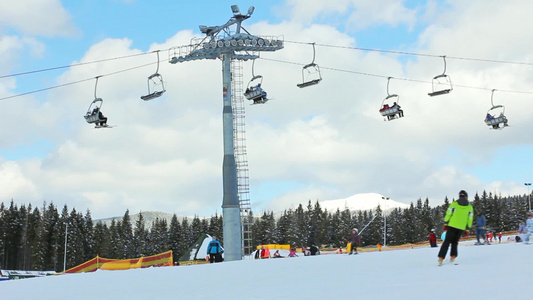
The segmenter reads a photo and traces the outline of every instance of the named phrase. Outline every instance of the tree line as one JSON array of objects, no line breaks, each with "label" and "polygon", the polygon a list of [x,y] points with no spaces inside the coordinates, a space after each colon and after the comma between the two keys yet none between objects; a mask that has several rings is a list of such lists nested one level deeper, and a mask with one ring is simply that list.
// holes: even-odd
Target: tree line
[{"label": "tree line", "polygon": [[[141,212],[138,219],[133,222],[127,209],[122,219],[112,220],[110,225],[93,221],[89,209],[83,214],[64,205],[61,213],[53,203],[34,208],[31,204],[18,206],[12,200],[8,207],[0,202],[0,268],[15,270],[49,270],[60,271],[71,268],[97,256],[116,259],[133,258],[152,255],[172,249],[176,262],[203,233],[218,236],[223,244],[223,225],[222,216],[183,218],[180,222],[175,214],[169,222],[165,219],[155,219],[148,230]],[[270,211],[256,217],[250,215],[252,226],[252,242],[254,246],[275,243],[303,247],[314,245],[336,248],[344,247],[352,228],[359,228],[362,246],[373,245],[384,242],[385,231],[387,246],[426,241],[431,228],[440,231],[449,201],[446,196],[442,205],[430,207],[427,197],[423,202],[420,198],[406,209],[395,208],[384,213],[379,206],[374,210],[358,211],[341,210],[331,211],[321,208],[319,202],[308,202],[307,206],[300,205],[295,209],[288,209],[277,215]],[[476,194],[472,202],[475,213],[485,213],[488,229],[497,232],[515,230],[524,219],[529,205],[527,195],[503,197],[484,192],[480,195]]]}]

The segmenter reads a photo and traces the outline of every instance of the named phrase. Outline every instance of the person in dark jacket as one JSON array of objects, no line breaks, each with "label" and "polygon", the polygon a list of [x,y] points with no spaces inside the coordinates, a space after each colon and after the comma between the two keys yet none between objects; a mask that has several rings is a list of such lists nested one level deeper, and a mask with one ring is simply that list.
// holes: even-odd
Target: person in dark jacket
[{"label": "person in dark jacket", "polygon": [[217,262],[222,262],[222,248],[220,243],[215,236],[212,236],[212,241],[208,244],[207,253],[209,255],[209,259],[210,263]]},{"label": "person in dark jacket", "polygon": [[360,240],[360,238],[358,234],[357,228],[353,228],[352,233],[350,236],[349,240],[350,244],[350,250],[349,255],[352,255],[352,253],[358,254],[357,250],[357,246]]},{"label": "person in dark jacket", "polygon": [[459,199],[451,203],[448,208],[444,220],[443,230],[447,231],[444,241],[441,246],[438,256],[439,265],[441,265],[448,251],[449,247],[451,243],[451,262],[454,262],[458,254],[457,248],[460,237],[463,235],[467,236],[469,234],[469,230],[472,226],[474,213],[472,205],[468,202],[468,195],[466,191],[462,190],[459,193]]},{"label": "person in dark jacket", "polygon": [[437,238],[435,234],[435,229],[432,229],[430,235],[429,233],[429,238],[430,246],[433,247],[437,247]]},{"label": "person in dark jacket", "polygon": [[319,249],[315,244],[311,244],[310,248],[309,246],[310,255],[315,256],[313,255],[318,255],[320,254],[320,250]]}]

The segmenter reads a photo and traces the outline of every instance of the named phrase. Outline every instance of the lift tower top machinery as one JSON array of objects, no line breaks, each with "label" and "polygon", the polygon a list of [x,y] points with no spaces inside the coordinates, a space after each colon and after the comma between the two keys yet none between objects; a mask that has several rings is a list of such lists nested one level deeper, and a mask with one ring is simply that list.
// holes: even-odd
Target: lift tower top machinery
[{"label": "lift tower top machinery", "polygon": [[233,114],[231,102],[232,96],[232,78],[231,70],[232,60],[252,60],[258,58],[259,51],[275,51],[283,48],[283,39],[278,37],[254,36],[241,26],[242,21],[250,18],[254,10],[253,5],[249,8],[247,14],[241,14],[237,5],[231,5],[233,16],[225,24],[218,26],[211,26],[199,25],[200,31],[206,35],[204,38],[193,38],[190,45],[171,48],[169,52],[169,62],[173,64],[195,60],[220,58],[222,62],[223,88],[223,138],[224,144],[223,173],[223,199],[222,203],[223,215],[223,223],[224,253],[226,261],[241,260],[243,255],[240,208],[238,196],[237,171],[234,149],[234,131]]}]

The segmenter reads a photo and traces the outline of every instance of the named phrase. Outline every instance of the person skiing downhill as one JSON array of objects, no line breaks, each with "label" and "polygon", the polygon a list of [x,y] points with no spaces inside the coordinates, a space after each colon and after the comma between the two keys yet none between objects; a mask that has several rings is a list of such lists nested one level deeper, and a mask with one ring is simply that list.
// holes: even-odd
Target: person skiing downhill
[{"label": "person skiing downhill", "polygon": [[447,231],[445,239],[441,246],[438,256],[439,265],[442,265],[444,259],[451,243],[451,262],[454,262],[458,254],[457,245],[462,234],[466,236],[469,234],[469,230],[472,226],[474,213],[472,205],[468,202],[468,195],[466,191],[462,190],[459,193],[459,199],[450,204],[447,210],[444,222],[443,230]]},{"label": "person skiing downhill", "polygon": [[360,239],[359,235],[358,234],[357,228],[353,228],[352,233],[350,236],[349,240],[350,244],[350,250],[349,255],[352,255],[352,252],[355,252],[355,254],[358,254],[357,249],[357,245]]}]

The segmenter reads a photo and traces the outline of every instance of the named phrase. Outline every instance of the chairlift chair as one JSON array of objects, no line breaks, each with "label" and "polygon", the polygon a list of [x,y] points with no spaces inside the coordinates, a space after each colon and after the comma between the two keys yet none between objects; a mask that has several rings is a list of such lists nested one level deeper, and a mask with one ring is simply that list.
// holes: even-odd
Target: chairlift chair
[{"label": "chairlift chair", "polygon": [[[103,99],[101,98],[96,97],[96,91],[99,75],[97,78],[96,76],[95,93],[95,98],[90,104],[86,113],[84,117],[88,124],[96,124],[95,128],[110,127],[110,126],[104,123],[108,120],[100,113],[101,108],[103,104]],[[103,123],[106,125],[99,125]]]},{"label": "chairlift chair", "polygon": [[[495,129],[501,129],[508,126],[508,121],[506,116],[505,115],[505,107],[502,105],[494,105],[493,102],[493,95],[495,90],[492,90],[491,100],[491,104],[492,106],[487,112],[487,114],[485,118],[485,122],[490,128]],[[503,124],[502,128],[499,124]]]},{"label": "chairlift chair", "polygon": [[92,124],[93,123],[99,123],[100,121],[98,112],[103,104],[103,100],[100,98],[96,98],[90,104],[85,116],[84,116],[87,122],[88,123]]},{"label": "chairlift chair", "polygon": [[98,128],[100,123],[104,122],[106,120],[100,118],[100,109],[104,101],[100,98],[95,98],[91,103],[84,117],[88,124],[96,124],[97,129]]},{"label": "chairlift chair", "polygon": [[[505,115],[505,107],[501,105],[497,105],[492,107],[487,111],[487,114],[485,118],[485,122],[487,125],[493,129],[501,129],[508,126],[508,124],[507,126],[508,121]],[[499,124],[503,124],[502,128]],[[499,113],[498,115],[498,111],[502,111]],[[494,110],[494,112],[490,112]]]},{"label": "chairlift chair", "polygon": [[296,85],[300,88],[303,88],[318,84],[322,79],[320,69],[318,65],[314,63],[316,53],[315,50],[315,45],[316,44],[312,43],[313,49],[313,59],[311,63],[304,66],[302,70],[302,83]]},{"label": "chairlift chair", "polygon": [[156,51],[157,55],[157,67],[156,72],[148,77],[148,94],[140,97],[142,100],[147,101],[160,97],[166,90],[165,89],[164,82],[162,76],[158,73],[159,67],[159,51],[160,50]]},{"label": "chairlift chair", "polygon": [[382,116],[386,117],[388,121],[398,118],[403,117],[403,111],[399,105],[399,96],[396,94],[389,94],[389,84],[391,77],[388,78],[387,89],[387,97],[383,100],[380,108],[379,111]]},{"label": "chairlift chair", "polygon": [[269,100],[266,97],[267,93],[263,90],[262,85],[263,78],[261,75],[257,75],[252,78],[248,84],[247,88],[244,94],[244,95],[248,100],[252,100],[254,105],[255,104],[262,104]]},{"label": "chairlift chair", "polygon": [[267,97],[267,93],[262,89],[263,77],[260,75],[255,75],[254,73],[255,59],[252,63],[252,78],[249,82],[245,91],[244,95],[248,100],[252,100],[254,104],[263,104],[268,101]]},{"label": "chairlift chair", "polygon": [[432,80],[432,92],[427,94],[431,97],[450,93],[453,89],[451,78],[447,75],[445,74],[446,70],[446,61],[445,56],[443,56],[444,62],[444,70],[442,74],[435,76]]}]

